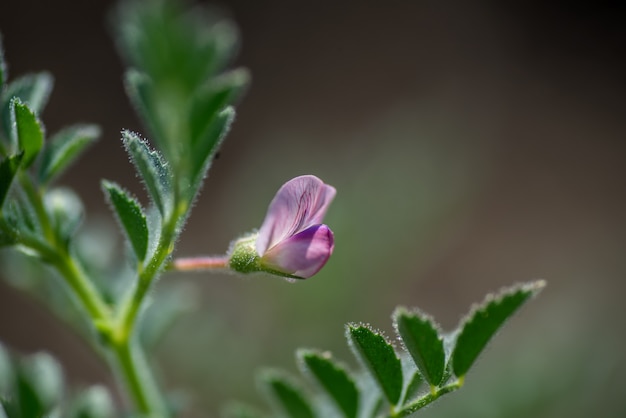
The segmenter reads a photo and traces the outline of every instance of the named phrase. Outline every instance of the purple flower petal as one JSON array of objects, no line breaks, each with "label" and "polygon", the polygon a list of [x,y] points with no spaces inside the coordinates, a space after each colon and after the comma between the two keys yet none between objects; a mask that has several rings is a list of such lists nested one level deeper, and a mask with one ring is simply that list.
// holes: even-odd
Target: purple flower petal
[{"label": "purple flower petal", "polygon": [[268,250],[262,257],[261,261],[264,266],[270,269],[307,279],[317,273],[326,263],[333,251],[334,245],[334,237],[332,232],[328,226],[323,224],[312,226],[282,241]]},{"label": "purple flower petal", "polygon": [[317,177],[310,175],[304,175],[290,180],[281,187],[270,204],[266,217],[259,231],[259,236],[256,242],[257,253],[262,256],[276,245],[314,225],[320,225],[331,202],[335,195],[336,191],[333,187],[325,184]]}]

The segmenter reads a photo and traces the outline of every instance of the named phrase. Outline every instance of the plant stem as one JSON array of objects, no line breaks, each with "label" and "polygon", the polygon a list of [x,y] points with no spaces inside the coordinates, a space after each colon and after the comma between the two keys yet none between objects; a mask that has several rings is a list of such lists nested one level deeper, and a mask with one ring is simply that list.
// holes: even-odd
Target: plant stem
[{"label": "plant stem", "polygon": [[140,271],[138,289],[133,298],[132,308],[127,314],[121,326],[119,322],[115,322],[111,311],[94,285],[87,277],[78,263],[60,242],[55,233],[44,205],[41,191],[37,189],[30,178],[26,173],[22,173],[19,178],[22,187],[35,212],[44,237],[45,242],[33,236],[20,235],[20,244],[35,251],[56,268],[63,278],[88,315],[91,322],[105,338],[111,353],[110,359],[126,386],[136,407],[144,416],[158,418],[167,416],[166,407],[147,366],[145,357],[138,343],[132,337],[133,325],[138,311],[152,280],[168,255],[174,238],[175,220],[163,235],[158,250],[146,268]]},{"label": "plant stem", "polygon": [[158,418],[162,418],[167,416],[167,409],[154,379],[147,364],[145,356],[138,342],[134,342],[134,338],[113,346],[114,350],[115,360],[118,371],[137,410],[141,412],[142,416]]},{"label": "plant stem", "polygon": [[390,414],[388,418],[399,418],[408,416],[432,403],[444,395],[459,389],[463,386],[463,378],[459,378],[459,379],[447,385],[440,388],[435,388],[435,390],[412,402],[406,405],[401,409]]}]

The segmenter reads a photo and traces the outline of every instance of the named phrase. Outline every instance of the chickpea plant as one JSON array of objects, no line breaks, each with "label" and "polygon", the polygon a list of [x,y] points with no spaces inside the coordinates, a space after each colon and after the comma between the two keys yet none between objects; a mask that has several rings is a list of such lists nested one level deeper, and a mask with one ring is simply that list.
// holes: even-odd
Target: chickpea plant
[{"label": "chickpea plant", "polygon": [[[151,370],[146,354],[150,349],[149,339],[142,336],[158,327],[158,318],[150,313],[148,297],[157,278],[172,270],[228,270],[242,274],[257,273],[297,280],[315,276],[334,251],[334,234],[322,221],[337,191],[311,174],[287,181],[273,198],[261,228],[234,241],[224,257],[173,258],[175,244],[209,168],[235,117],[233,105],[250,82],[246,69],[227,69],[238,40],[234,25],[195,8],[191,12],[172,0],[123,2],[113,16],[117,44],[129,67],[124,77],[127,94],[147,128],[149,141],[134,132],[122,131],[122,143],[147,191],[149,202],[143,205],[121,185],[104,179],[101,187],[127,242],[128,258],[103,261],[89,253],[78,227],[84,216],[80,199],[72,190],[57,185],[62,174],[101,133],[96,125],[74,125],[55,133],[47,133],[40,117],[52,88],[52,76],[44,72],[9,79],[5,57],[0,48],[0,245],[5,248],[7,275],[19,275],[21,286],[40,294],[53,310],[79,329],[109,364],[118,379],[125,403],[117,408],[104,386],[93,386],[70,398],[64,389],[59,363],[45,353],[22,358],[0,346],[0,417],[169,417],[178,415]],[[444,395],[460,388],[479,354],[502,324],[545,285],[539,281],[514,286],[489,297],[473,308],[454,331],[444,333],[434,320],[417,309],[398,307],[392,317],[400,344],[399,351],[378,331],[367,325],[354,323],[346,325],[346,337],[361,367],[351,371],[327,351],[298,350],[297,362],[310,387],[278,370],[265,370],[259,377],[273,412],[267,414],[237,402],[224,407],[222,416],[234,418],[280,416],[296,418],[333,417],[407,417]],[[37,280],[44,275],[54,275],[58,280]]]}]

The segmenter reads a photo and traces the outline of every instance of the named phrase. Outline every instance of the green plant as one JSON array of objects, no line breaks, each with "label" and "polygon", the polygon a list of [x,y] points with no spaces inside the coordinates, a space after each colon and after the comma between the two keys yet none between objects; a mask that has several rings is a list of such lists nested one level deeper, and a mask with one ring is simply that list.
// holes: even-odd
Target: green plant
[{"label": "green plant", "polygon": [[[245,89],[250,79],[245,69],[227,70],[237,45],[236,31],[230,23],[195,9],[193,14],[172,1],[124,2],[114,16],[118,45],[129,66],[124,79],[128,95],[148,129],[150,142],[127,130],[122,133],[123,144],[147,192],[149,203],[143,204],[118,183],[103,180],[102,189],[125,236],[128,257],[120,261],[108,253],[93,257],[82,244],[85,234],[78,228],[84,216],[81,200],[72,190],[56,185],[62,174],[100,134],[95,125],[74,125],[48,137],[40,117],[52,88],[52,77],[46,73],[26,75],[9,81],[7,67],[0,49],[0,157],[0,245],[11,249],[11,268],[18,270],[21,277],[34,277],[32,288],[44,293],[51,307],[80,329],[115,372],[135,414],[147,417],[167,417],[176,413],[151,371],[145,352],[151,347],[140,337],[158,327],[159,316],[147,314],[148,296],[158,278],[168,270],[229,269],[241,273],[266,273],[294,279],[309,278],[322,267],[334,249],[333,231],[321,222],[335,191],[313,176],[302,176],[285,184],[272,203],[260,231],[238,239],[223,258],[172,259],[174,248],[207,173],[235,116],[233,105]],[[394,313],[394,322],[405,352],[399,356],[382,334],[365,325],[349,324],[345,333],[364,370],[353,374],[322,351],[303,350],[298,352],[299,365],[315,381],[322,396],[311,398],[281,372],[266,372],[260,377],[278,413],[291,417],[338,416],[352,417],[407,416],[461,386],[466,374],[490,338],[511,315],[544,285],[541,281],[508,289],[480,304],[454,332],[443,334],[432,319],[418,312],[400,308]],[[59,393],[51,393],[62,384],[57,364],[45,355],[21,362],[5,360],[8,356],[0,350],[0,398],[0,416],[25,417],[74,412],[74,416],[95,417],[112,415],[111,401],[102,389],[94,389],[67,407]],[[224,414],[237,417],[258,416],[247,407],[232,406]],[[34,282],[51,271],[60,280]]]}]

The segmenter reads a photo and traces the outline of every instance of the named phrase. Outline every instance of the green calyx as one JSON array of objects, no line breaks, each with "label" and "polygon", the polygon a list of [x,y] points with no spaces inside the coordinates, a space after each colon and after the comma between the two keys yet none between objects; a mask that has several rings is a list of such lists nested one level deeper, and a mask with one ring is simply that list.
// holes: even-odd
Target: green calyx
[{"label": "green calyx", "polygon": [[264,271],[261,265],[260,258],[256,250],[255,244],[258,236],[257,232],[243,237],[234,242],[230,251],[229,266],[232,270],[243,274]]}]

